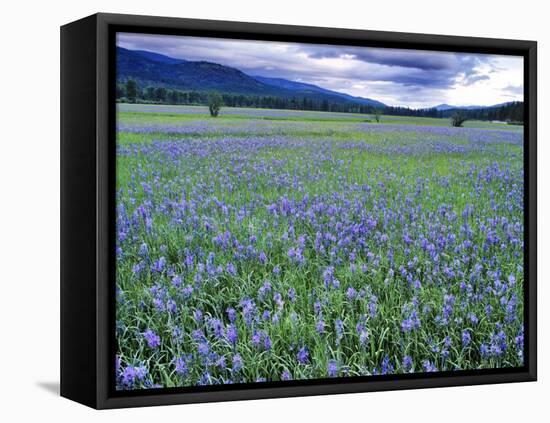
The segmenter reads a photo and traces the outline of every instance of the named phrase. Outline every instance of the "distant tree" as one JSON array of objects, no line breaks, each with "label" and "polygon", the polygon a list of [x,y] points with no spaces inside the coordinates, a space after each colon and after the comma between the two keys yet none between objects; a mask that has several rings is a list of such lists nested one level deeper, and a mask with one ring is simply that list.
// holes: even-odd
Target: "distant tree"
[{"label": "distant tree", "polygon": [[454,113],[453,114],[450,119],[451,121],[451,125],[454,127],[462,127],[464,122],[467,120],[467,116],[460,111],[458,111]]},{"label": "distant tree", "polygon": [[167,95],[169,103],[174,104],[178,104],[179,102],[179,94],[177,90],[169,90]]},{"label": "distant tree", "polygon": [[145,93],[146,99],[150,101],[154,101],[155,99],[155,88],[150,86],[146,88]]},{"label": "distant tree", "polygon": [[155,90],[155,99],[159,102],[164,103],[166,100],[167,92],[166,88],[162,87],[157,87]]},{"label": "distant tree", "polygon": [[199,93],[198,93],[195,91],[191,91],[190,93],[189,91],[188,97],[189,103],[193,104],[197,104],[199,101]]},{"label": "distant tree", "polygon": [[130,102],[135,103],[137,99],[138,93],[138,87],[136,81],[129,79],[126,83],[126,96]]},{"label": "distant tree", "polygon": [[125,97],[126,97],[126,90],[125,85],[117,84],[116,87],[116,98],[119,99]]},{"label": "distant tree", "polygon": [[377,108],[375,108],[373,112],[375,121],[378,123],[380,122],[382,113],[381,109]]},{"label": "distant tree", "polygon": [[208,99],[208,104],[210,115],[213,117],[217,117],[221,108],[223,104],[223,100],[219,93],[213,92],[215,93],[210,93]]}]

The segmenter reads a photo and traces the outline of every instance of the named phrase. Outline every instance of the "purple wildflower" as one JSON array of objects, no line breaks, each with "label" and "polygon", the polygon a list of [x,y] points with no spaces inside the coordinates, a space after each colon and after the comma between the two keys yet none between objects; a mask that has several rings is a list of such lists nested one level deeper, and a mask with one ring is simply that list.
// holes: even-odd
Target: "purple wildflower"
[{"label": "purple wildflower", "polygon": [[243,365],[242,356],[241,358],[240,354],[235,354],[232,359],[232,371],[234,372],[238,372],[242,369]]},{"label": "purple wildflower", "polygon": [[146,340],[147,344],[150,348],[156,348],[161,345],[160,344],[160,336],[159,336],[153,331],[149,329],[147,329],[143,334],[144,339]]},{"label": "purple wildflower", "polygon": [[238,339],[238,335],[236,326],[233,324],[231,324],[228,328],[226,333],[228,341],[229,341],[234,347]]},{"label": "purple wildflower", "polygon": [[306,346],[302,346],[299,350],[297,354],[297,359],[300,364],[306,364],[309,360],[309,352]]},{"label": "purple wildflower", "polygon": [[468,347],[471,341],[471,335],[469,330],[468,329],[464,329],[462,333],[462,343],[463,347]]},{"label": "purple wildflower", "polygon": [[328,376],[332,378],[337,376],[338,370],[338,366],[336,361],[334,360],[329,360],[328,365]]}]

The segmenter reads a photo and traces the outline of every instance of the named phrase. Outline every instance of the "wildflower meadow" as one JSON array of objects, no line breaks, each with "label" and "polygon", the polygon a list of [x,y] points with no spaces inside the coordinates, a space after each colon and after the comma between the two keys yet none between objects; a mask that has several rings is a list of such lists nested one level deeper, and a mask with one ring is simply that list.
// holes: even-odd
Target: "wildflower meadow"
[{"label": "wildflower meadow", "polygon": [[469,120],[463,128],[449,127],[448,119],[383,117],[379,123],[359,114],[224,108],[218,118],[209,118],[206,107],[119,105],[117,117],[116,185],[116,385],[119,390],[312,379],[518,367],[523,364],[523,290],[524,206],[523,127]]}]

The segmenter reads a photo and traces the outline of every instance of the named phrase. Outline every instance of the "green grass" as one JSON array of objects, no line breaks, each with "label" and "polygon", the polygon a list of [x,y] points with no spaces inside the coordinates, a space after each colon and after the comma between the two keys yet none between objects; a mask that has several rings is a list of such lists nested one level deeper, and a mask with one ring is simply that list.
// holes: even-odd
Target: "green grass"
[{"label": "green grass", "polygon": [[[385,371],[392,373],[423,372],[433,366],[441,371],[520,366],[522,349],[516,343],[523,326],[523,196],[521,132],[511,130],[493,135],[485,129],[503,129],[503,125],[471,122],[479,131],[474,134],[432,131],[432,127],[449,125],[446,120],[383,117],[379,129],[392,122],[417,128],[366,131],[354,117],[317,114],[263,119],[241,113],[213,119],[192,113],[119,113],[119,122],[127,128],[117,135],[117,204],[125,206],[118,219],[120,253],[117,260],[117,352],[121,362],[118,389],[164,386],[192,386],[204,383],[253,382],[259,379],[280,380],[286,370],[293,379],[327,378],[329,362],[336,363],[338,376],[368,375]],[[122,382],[123,371],[134,366],[145,366],[147,375],[128,384]],[[413,307],[422,323],[414,330],[404,332],[402,325]],[[160,346],[149,347],[142,333],[149,329],[160,336]],[[271,348],[254,346],[254,334],[269,335]],[[325,285],[324,271],[331,267],[340,286]],[[242,306],[244,300],[254,301],[254,316],[250,322]],[[182,126],[196,127],[201,130],[187,135],[167,129]],[[441,322],[449,294],[455,299],[446,323]],[[226,335],[233,323],[239,338],[233,346]],[[301,364],[297,352],[306,346],[309,358]],[[211,325],[219,319],[224,335],[217,336]],[[502,332],[507,347],[498,353],[498,336]],[[242,357],[243,369],[231,368],[236,355]],[[237,309],[237,319],[231,324],[226,309]],[[347,290],[352,287],[364,297],[350,299]],[[187,370],[177,369],[174,360],[186,360]],[[135,133],[131,128],[153,126],[155,130]],[[162,271],[153,270],[161,257],[167,262]],[[300,248],[303,264],[289,253]],[[271,292],[260,294],[266,280],[270,282]],[[462,340],[464,330],[472,335],[468,346]],[[194,287],[189,298],[183,294],[185,285]],[[207,345],[211,356],[200,355],[202,346]],[[317,329],[320,319],[327,325],[321,334]],[[339,318],[344,323],[341,335],[336,329]],[[251,133],[262,121],[268,123],[256,133]],[[323,249],[315,245],[318,236],[323,237]],[[405,366],[404,357],[411,357],[412,367]],[[489,237],[499,237],[499,243],[489,244]],[[511,311],[506,308],[515,297],[517,302]],[[265,263],[258,258],[261,251],[268,256]],[[175,277],[182,278],[179,287],[172,284]],[[193,256],[192,265],[185,264],[187,255]],[[214,270],[208,274],[209,254]],[[361,339],[360,325],[369,337]],[[202,311],[202,321],[195,318],[197,310]],[[139,252],[145,243],[148,253]],[[172,301],[176,310],[167,310]]]},{"label": "green grass", "polygon": [[[173,108],[181,107],[186,109],[197,108],[204,113],[185,113],[184,111],[176,113],[118,111],[117,116],[118,122],[132,124],[138,124],[179,125],[194,122],[198,120],[213,121],[225,123],[233,123],[241,121],[255,120],[301,122],[314,122],[323,125],[333,125],[338,122],[347,123],[368,123],[385,125],[389,124],[412,125],[441,126],[450,126],[450,120],[446,118],[437,118],[394,116],[382,115],[378,124],[372,115],[327,113],[330,117],[323,116],[326,112],[307,111],[303,112],[292,110],[288,112],[296,116],[269,116],[270,109],[234,109],[243,113],[233,112],[225,115],[223,108],[218,118],[211,118],[208,114],[207,108],[199,106],[169,106]],[[471,128],[522,131],[524,127],[516,125],[509,125],[484,121],[471,120],[465,122],[464,127]],[[245,112],[249,110],[265,112],[266,115],[251,116]],[[155,107],[153,104],[148,107]]]}]

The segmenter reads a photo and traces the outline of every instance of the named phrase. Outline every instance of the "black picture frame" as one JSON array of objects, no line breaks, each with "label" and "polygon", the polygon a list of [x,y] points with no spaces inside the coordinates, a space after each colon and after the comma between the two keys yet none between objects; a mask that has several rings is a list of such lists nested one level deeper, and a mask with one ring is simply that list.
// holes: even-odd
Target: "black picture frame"
[{"label": "black picture frame", "polygon": [[[533,41],[526,41],[310,27],[98,13],[61,27],[61,395],[96,409],[346,393],[530,381],[535,381],[537,376],[536,264],[537,208],[536,198],[537,118],[537,44]],[[315,43],[516,55],[524,57],[524,100],[525,110],[524,143],[525,194],[525,364],[522,368],[361,377],[238,385],[213,386],[207,388],[178,388],[115,392],[113,383],[114,373],[114,209],[115,155],[114,36],[117,31],[163,34],[175,34],[245,39],[290,41]]]}]

